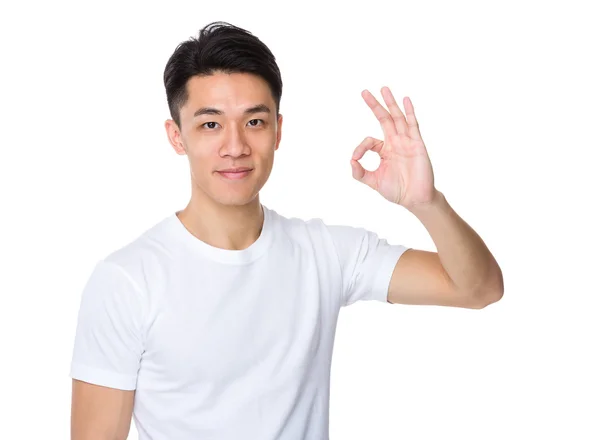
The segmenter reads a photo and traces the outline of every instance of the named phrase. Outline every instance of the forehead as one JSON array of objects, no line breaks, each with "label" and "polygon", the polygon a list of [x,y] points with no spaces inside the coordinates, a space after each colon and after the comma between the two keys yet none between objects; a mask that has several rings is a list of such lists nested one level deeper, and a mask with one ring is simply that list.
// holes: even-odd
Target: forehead
[{"label": "forehead", "polygon": [[274,110],[274,101],[268,83],[260,77],[249,73],[236,73],[228,74],[219,72],[208,76],[194,76],[188,80],[187,85],[188,99],[181,112],[189,117],[200,107],[215,107],[227,113],[241,113],[247,108],[259,104],[266,104]]}]

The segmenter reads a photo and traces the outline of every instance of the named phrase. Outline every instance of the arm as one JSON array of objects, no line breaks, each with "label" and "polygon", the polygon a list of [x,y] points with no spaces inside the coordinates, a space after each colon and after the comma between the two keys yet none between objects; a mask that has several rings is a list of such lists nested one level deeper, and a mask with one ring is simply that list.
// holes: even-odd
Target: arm
[{"label": "arm", "polygon": [[[405,207],[419,218],[430,234],[439,252],[437,253],[409,249],[398,260],[388,288],[388,301],[398,303],[444,305],[473,308],[482,308],[503,296],[503,279],[499,266],[479,236],[452,210],[442,193],[435,188],[432,165],[419,128],[412,103],[409,97],[404,97],[405,116],[388,87],[384,87],[381,92],[390,111],[385,109],[369,91],[363,91],[363,97],[381,124],[385,137],[384,141],[368,137],[355,149],[351,161],[354,178],[376,190],[389,201]],[[367,171],[358,162],[369,149],[377,152],[382,159],[376,171]]]},{"label": "arm", "polygon": [[123,440],[127,439],[131,423],[135,390],[122,390],[96,385],[75,379],[72,379],[71,429],[71,440]]},{"label": "arm", "polygon": [[130,428],[134,404],[134,398],[144,345],[144,325],[147,308],[145,293],[123,267],[115,263],[102,260],[96,265],[83,290],[77,322],[70,376],[72,380],[71,425],[71,440],[126,440]]},{"label": "arm", "polygon": [[388,291],[388,301],[392,303],[438,305],[480,309],[502,298],[504,289],[502,272],[495,259],[479,236],[450,206],[441,192],[437,191],[435,197],[431,203],[410,209],[412,213],[421,221],[431,236],[439,253],[409,249],[399,259],[394,270]]}]

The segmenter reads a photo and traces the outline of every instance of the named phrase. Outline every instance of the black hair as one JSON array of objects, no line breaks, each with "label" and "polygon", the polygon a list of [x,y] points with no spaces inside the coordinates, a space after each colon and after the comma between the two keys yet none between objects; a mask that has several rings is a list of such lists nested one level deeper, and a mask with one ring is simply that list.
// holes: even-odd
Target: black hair
[{"label": "black hair", "polygon": [[275,58],[269,48],[253,34],[246,30],[223,21],[211,22],[201,29],[197,38],[192,38],[179,44],[167,62],[164,73],[164,82],[170,114],[175,123],[180,127],[180,109],[186,103],[188,96],[186,85],[190,78],[196,76],[209,76],[216,72],[231,73],[249,73],[257,75],[266,81],[269,86],[276,105],[276,115],[279,111],[282,89],[282,83],[281,74]]}]

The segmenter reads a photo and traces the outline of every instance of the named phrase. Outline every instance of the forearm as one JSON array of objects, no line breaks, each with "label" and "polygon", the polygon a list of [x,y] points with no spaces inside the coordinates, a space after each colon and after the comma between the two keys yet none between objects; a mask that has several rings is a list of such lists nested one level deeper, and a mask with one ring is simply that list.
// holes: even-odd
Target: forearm
[{"label": "forearm", "polygon": [[498,299],[503,295],[503,279],[501,270],[495,259],[481,238],[451,207],[442,193],[437,191],[435,200],[429,204],[409,209],[421,222],[429,233],[436,247],[441,262],[451,280],[458,289],[477,295],[490,295]]}]

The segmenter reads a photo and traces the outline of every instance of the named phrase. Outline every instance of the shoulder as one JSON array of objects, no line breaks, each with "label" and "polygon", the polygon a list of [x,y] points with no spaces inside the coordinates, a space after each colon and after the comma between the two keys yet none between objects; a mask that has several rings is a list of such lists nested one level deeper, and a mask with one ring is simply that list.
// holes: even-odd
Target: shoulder
[{"label": "shoulder", "polygon": [[322,233],[325,225],[321,218],[311,217],[302,218],[297,216],[292,216],[283,214],[271,208],[265,207],[271,220],[272,228],[276,231],[280,231],[292,236],[300,236],[308,234],[317,234]]},{"label": "shoulder", "polygon": [[284,215],[273,209],[267,208],[272,219],[274,227],[285,231],[292,234],[307,234],[335,239],[358,238],[369,235],[374,233],[362,227],[328,221],[322,217],[312,216],[308,216],[303,218],[295,216]]},{"label": "shoulder", "polygon": [[173,257],[176,252],[176,245],[169,236],[170,223],[173,219],[169,216],[157,222],[153,225],[140,233],[131,240],[105,255],[102,262],[116,267],[141,289],[145,289],[144,288],[151,275],[155,275],[159,273],[174,259]]}]

